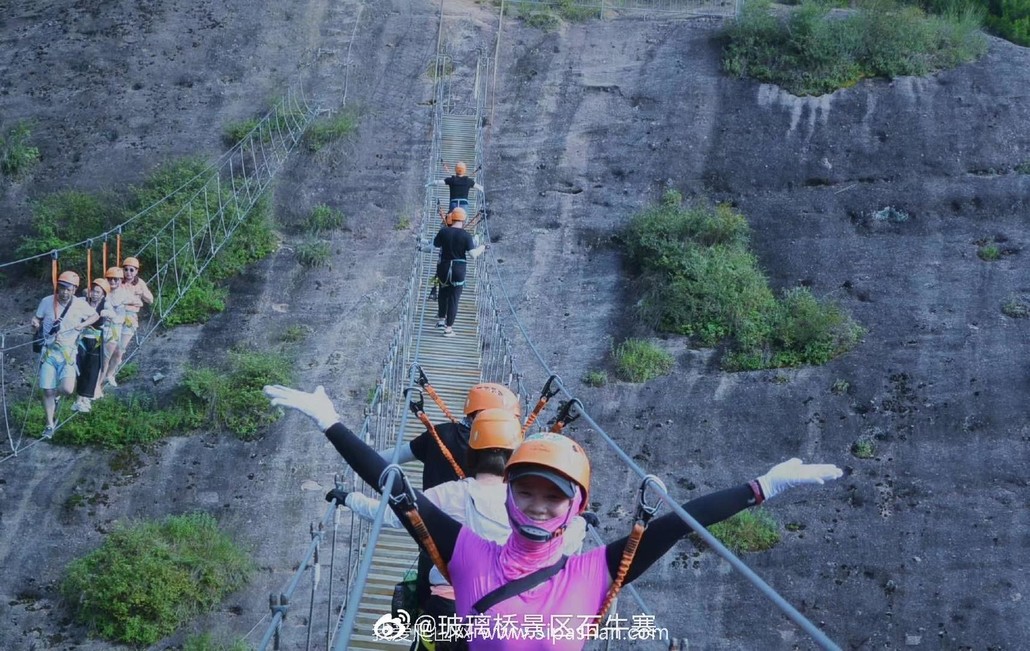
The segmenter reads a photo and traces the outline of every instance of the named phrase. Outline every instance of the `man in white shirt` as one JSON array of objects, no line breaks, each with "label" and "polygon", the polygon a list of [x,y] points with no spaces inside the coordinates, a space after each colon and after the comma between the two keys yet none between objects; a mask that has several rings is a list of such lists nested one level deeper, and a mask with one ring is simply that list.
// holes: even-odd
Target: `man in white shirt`
[{"label": "man in white shirt", "polygon": [[42,435],[49,440],[54,434],[57,394],[58,390],[64,395],[71,395],[75,390],[77,373],[76,360],[78,339],[83,329],[98,320],[99,316],[84,298],[74,296],[81,278],[75,272],[65,271],[59,275],[55,293],[43,297],[30,324],[34,331],[39,329],[43,338],[43,348],[40,355],[39,386],[43,391],[43,403],[46,415],[46,427]]}]

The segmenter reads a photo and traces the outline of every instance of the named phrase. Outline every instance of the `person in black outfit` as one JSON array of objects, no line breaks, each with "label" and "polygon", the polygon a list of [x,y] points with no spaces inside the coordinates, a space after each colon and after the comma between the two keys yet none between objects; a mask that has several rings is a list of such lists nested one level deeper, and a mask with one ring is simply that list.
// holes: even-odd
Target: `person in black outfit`
[{"label": "person in black outfit", "polygon": [[451,211],[451,225],[441,228],[434,239],[433,246],[440,248],[440,258],[437,264],[436,276],[440,287],[438,295],[438,320],[437,327],[444,329],[443,335],[447,337],[455,336],[453,325],[456,317],[458,305],[466,277],[467,256],[477,257],[487,249],[486,244],[477,246],[474,237],[464,229],[466,214],[462,208],[456,208]]},{"label": "person in black outfit", "polygon": [[[462,608],[462,597],[472,605],[481,594],[493,589],[499,577],[475,573],[473,585],[468,583],[469,570],[491,567],[491,560],[468,554],[478,550],[504,560],[501,568],[509,582],[555,563],[553,559],[533,558],[527,555],[542,545],[552,546],[564,530],[553,521],[532,517],[537,526],[520,525],[514,518],[526,516],[519,505],[519,496],[531,491],[542,480],[567,498],[562,505],[567,514],[584,509],[589,497],[589,462],[578,444],[558,434],[548,434],[538,443],[530,437],[516,450],[504,472],[511,488],[507,505],[512,523],[512,535],[503,547],[491,547],[450,517],[416,491],[416,504],[422,519],[450,573],[458,599],[458,616],[471,614]],[[830,464],[805,464],[796,458],[776,465],[757,479],[682,503],[682,508],[705,528],[794,487],[824,483],[842,476],[842,470]],[[602,550],[592,550],[574,556],[535,591],[525,594],[525,599],[549,604],[560,610],[571,596],[583,609],[592,610],[601,605],[605,589],[618,574],[628,536],[606,544]],[[312,394],[279,386],[266,386],[264,391],[274,405],[296,409],[313,419],[345,460],[369,485],[376,486],[388,463],[343,424],[321,385]],[[643,534],[626,571],[624,585],[634,581],[692,529],[674,512],[653,519]],[[392,507],[417,541],[417,536],[404,515],[405,502],[402,482],[394,482]],[[549,463],[533,455],[544,449],[569,452]],[[530,465],[518,465],[517,460],[525,446],[534,446],[526,456]],[[572,612],[565,609],[556,612],[569,617],[590,616],[596,612]],[[607,569],[607,582],[599,585],[595,567]],[[498,614],[508,613],[502,602],[496,604]],[[536,612],[546,620],[554,612]],[[577,584],[583,587],[578,593],[570,593]],[[559,502],[555,500],[549,508],[557,510]],[[579,471],[567,473],[562,468]]]},{"label": "person in black outfit", "polygon": [[[452,211],[455,207],[469,208],[469,203],[468,198],[470,190],[475,187],[480,193],[484,192],[483,186],[477,184],[474,179],[466,176],[467,167],[465,163],[460,161],[455,164],[455,174],[443,179],[435,181],[438,184],[443,184],[448,186],[449,190],[449,206],[448,211]],[[445,162],[443,165],[445,172],[451,171]]]}]

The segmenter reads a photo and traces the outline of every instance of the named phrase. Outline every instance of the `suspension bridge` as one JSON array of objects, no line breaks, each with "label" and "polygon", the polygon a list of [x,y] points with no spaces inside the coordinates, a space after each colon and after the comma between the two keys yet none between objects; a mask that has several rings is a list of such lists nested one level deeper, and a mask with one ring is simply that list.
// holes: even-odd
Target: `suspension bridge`
[{"label": "suspension bridge", "polygon": [[[454,327],[460,336],[444,339],[435,328],[435,303],[425,300],[435,271],[436,253],[423,251],[415,253],[399,322],[358,435],[375,448],[396,450],[423,430],[411,413],[408,402],[427,377],[445,404],[460,405],[470,385],[483,381],[506,383],[527,402],[537,389],[525,385],[507,329],[514,327],[549,380],[541,394],[540,407],[555,397],[579,418],[644,482],[649,481],[665,505],[690,525],[709,546],[824,649],[839,648],[698,523],[611,438],[541,356],[507,292],[502,273],[489,255],[469,265],[463,305]],[[148,323],[141,325],[132,357],[143,347],[246,219],[318,113],[299,93],[290,93],[235,147],[185,186],[136,216],[91,239],[2,265],[0,269],[41,260],[58,266],[68,252],[101,248],[101,267],[106,266],[111,241],[116,264],[122,247],[145,262],[156,299]],[[268,619],[256,648],[299,647],[300,641],[283,637],[302,628],[306,648],[359,649],[405,648],[410,643],[380,638],[372,633],[377,619],[389,611],[394,586],[414,563],[418,550],[406,532],[383,530],[384,499],[372,523],[352,518],[349,527],[341,527],[341,510],[331,505],[309,531],[310,542],[291,579],[269,599],[269,611],[255,629]],[[483,127],[491,60],[480,53],[467,78],[444,73],[452,66],[446,54],[437,54],[434,128],[418,237],[429,241],[439,226],[437,206],[446,200],[446,189],[433,182],[439,175],[440,163],[463,160],[479,171],[484,160]],[[19,394],[3,372],[10,357],[28,358],[25,334],[10,329],[0,332],[0,381],[8,449],[0,461],[12,458],[36,443],[10,415],[9,397]],[[165,210],[175,208],[162,227],[147,234],[135,229],[147,213]],[[621,609],[647,614],[647,602],[632,586],[627,586]],[[283,627],[288,614],[302,609],[308,613],[304,627]],[[470,214],[489,214],[485,195],[471,195]],[[428,417],[438,423],[447,416],[435,403],[426,403]],[[489,220],[484,218],[476,226],[477,237],[490,241]],[[646,8],[684,7],[671,1],[664,3],[638,2]],[[413,464],[404,469],[417,489],[418,467]],[[630,2],[608,2],[609,7],[634,8]],[[346,548],[347,561],[337,563],[336,551]],[[376,495],[380,487],[361,486],[365,494]],[[597,531],[589,530],[594,545],[603,543]],[[325,564],[330,578],[321,581]],[[348,593],[333,594],[342,584]],[[34,385],[22,377],[16,383]],[[65,415],[59,427],[75,415]]]}]

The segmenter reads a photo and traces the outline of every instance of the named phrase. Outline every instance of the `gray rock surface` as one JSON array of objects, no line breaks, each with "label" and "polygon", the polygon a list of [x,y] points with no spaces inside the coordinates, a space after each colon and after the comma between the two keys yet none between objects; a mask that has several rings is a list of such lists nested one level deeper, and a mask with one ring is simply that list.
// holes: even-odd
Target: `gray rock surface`
[{"label": "gray rock surface", "polygon": [[[721,75],[717,21],[623,18],[568,25],[550,34],[505,20],[482,179],[490,192],[495,258],[537,350],[519,342],[519,356],[531,387],[547,379],[535,353],[576,388],[593,416],[626,451],[684,500],[746,479],[791,456],[840,464],[848,474],[834,485],[788,493],[767,507],[785,527],[780,546],[744,560],[844,648],[895,648],[1020,649],[1029,637],[1027,568],[1030,320],[1003,316],[1000,302],[1013,295],[1030,298],[1027,200],[1030,176],[1014,170],[1030,159],[1030,51],[994,39],[984,60],[924,79],[871,80],[821,98],[795,98],[773,87]],[[306,273],[296,262],[289,233],[280,251],[233,283],[230,310],[205,326],[172,330],[142,355],[141,378],[164,373],[162,388],[174,385],[184,360],[201,361],[241,340],[267,343],[290,324],[315,328],[298,361],[304,387],[325,383],[345,418],[356,426],[371,377],[386,352],[409,271],[411,232],[393,228],[401,216],[416,214],[427,172],[433,89],[426,72],[436,52],[437,3],[379,3],[101,2],[61,1],[4,9],[0,27],[0,116],[33,119],[44,162],[29,178],[5,186],[0,205],[5,231],[16,234],[28,223],[28,201],[58,188],[120,189],[169,156],[218,153],[223,124],[250,116],[288,81],[302,82],[321,105],[364,109],[357,136],[316,156],[295,156],[275,193],[276,214],[288,224],[325,202],[347,213],[352,231],[336,234],[331,269]],[[54,589],[65,564],[94,547],[117,520],[205,509],[251,549],[261,568],[251,585],[195,627],[245,636],[267,612],[267,595],[285,583],[308,541],[307,526],[325,510],[321,493],[342,463],[307,422],[289,416],[260,440],[247,444],[216,432],[169,440],[130,459],[107,452],[41,444],[0,466],[0,598],[7,609],[0,649],[110,649],[72,624]],[[719,371],[717,351],[695,349],[683,337],[660,339],[678,361],[673,374],[644,385],[579,386],[584,371],[606,367],[611,341],[652,334],[634,321],[635,288],[623,269],[616,234],[632,214],[668,188],[737,205],[752,223],[754,248],[775,289],[807,284],[815,294],[838,299],[870,331],[856,351],[823,367],[731,374]],[[716,557],[685,540],[637,583],[663,628],[699,649],[810,649],[810,641]],[[493,8],[459,1],[445,6],[444,34],[457,62],[493,49],[498,25]],[[575,429],[594,458],[596,511],[626,514],[637,481],[589,430]],[[1007,255],[991,264],[976,257],[977,241],[997,241]],[[35,298],[12,298],[5,321],[26,320]],[[860,436],[874,440],[876,457],[860,461],[848,452]],[[300,648],[302,613],[287,622],[288,648]],[[624,535],[626,517],[603,519],[608,536]],[[69,508],[72,492],[91,498],[89,507]]]}]

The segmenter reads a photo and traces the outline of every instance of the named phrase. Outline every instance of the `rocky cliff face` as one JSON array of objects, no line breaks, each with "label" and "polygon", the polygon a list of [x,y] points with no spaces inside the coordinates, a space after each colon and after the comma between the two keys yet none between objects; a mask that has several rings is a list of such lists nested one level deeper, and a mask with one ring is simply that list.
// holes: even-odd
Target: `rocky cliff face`
[{"label": "rocky cliff face", "polygon": [[[717,22],[625,17],[543,32],[505,20],[488,124],[483,182],[488,189],[495,257],[539,354],[572,385],[587,370],[604,367],[611,340],[650,333],[634,321],[635,289],[623,270],[616,234],[634,212],[667,189],[736,204],[752,223],[754,248],[776,289],[802,284],[845,305],[869,331],[860,348],[824,367],[727,375],[718,369],[716,353],[675,337],[662,342],[678,358],[675,373],[642,386],[617,383],[579,395],[605,430],[684,500],[752,477],[791,455],[847,466],[848,475],[833,486],[789,493],[767,507],[785,527],[780,547],[744,559],[837,642],[849,648],[1019,648],[1030,632],[1020,604],[1025,595],[1028,413],[1030,320],[1003,316],[1001,302],[1030,295],[1027,201],[1030,177],[1016,169],[1030,159],[1030,51],[995,40],[983,61],[925,79],[871,80],[829,96],[799,99],[770,86],[725,78],[720,72]],[[143,376],[245,340],[262,342],[293,322],[316,328],[298,361],[304,387],[324,382],[353,423],[389,338],[411,259],[410,232],[394,230],[398,217],[416,213],[427,172],[432,86],[426,72],[436,51],[437,5],[310,2],[285,6],[242,3],[56,3],[7,11],[0,24],[0,116],[34,119],[44,162],[29,179],[7,186],[1,201],[7,228],[17,232],[27,222],[27,200],[57,188],[121,188],[168,156],[217,152],[224,123],[245,117],[286,82],[297,80],[324,106],[357,105],[364,110],[358,135],[318,156],[298,155],[276,190],[277,213],[288,222],[323,201],[345,210],[354,230],[336,236],[331,270],[303,273],[289,245],[235,283],[229,312],[204,327],[175,330],[146,351]],[[108,648],[69,624],[53,588],[66,562],[92,548],[117,519],[206,509],[252,548],[263,570],[247,590],[198,627],[244,634],[256,624],[295,564],[339,462],[330,446],[300,420],[288,419],[259,441],[245,444],[217,434],[175,439],[143,452],[130,468],[112,467],[110,453],[40,445],[0,466],[0,583],[11,623],[0,628],[0,648]],[[721,562],[684,541],[637,583],[661,626],[704,649],[809,648],[810,642]],[[624,534],[636,481],[590,432],[577,429],[594,458],[596,505],[610,537]],[[457,2],[446,5],[443,34],[460,70],[479,48],[492,53],[498,25],[491,8]],[[547,378],[528,346],[519,355],[531,387]],[[860,436],[875,441],[876,457],[860,461],[848,452]],[[986,263],[975,254],[981,241],[997,242],[1002,259]],[[11,321],[26,318],[34,296],[12,298]],[[71,491],[97,498],[89,509],[67,507]]]}]

